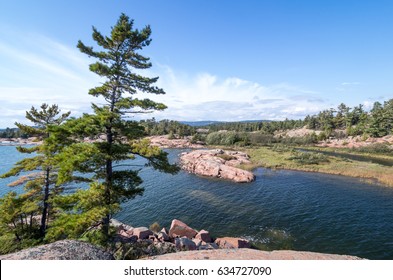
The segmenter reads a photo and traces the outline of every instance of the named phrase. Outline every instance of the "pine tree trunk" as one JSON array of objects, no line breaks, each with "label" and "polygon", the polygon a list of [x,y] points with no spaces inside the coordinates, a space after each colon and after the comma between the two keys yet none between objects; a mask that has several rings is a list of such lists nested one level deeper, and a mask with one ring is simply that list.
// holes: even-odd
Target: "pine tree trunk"
[{"label": "pine tree trunk", "polygon": [[[112,186],[113,168],[112,163],[112,159],[107,159],[106,162],[106,176],[105,197],[105,202],[108,208],[110,209],[111,201],[111,196],[110,191]],[[103,231],[106,241],[109,237],[109,229],[110,217],[110,213],[109,213],[104,217],[103,222]],[[108,153],[111,157],[111,153],[113,141],[113,134],[112,129],[109,125],[106,132],[108,147]]]},{"label": "pine tree trunk", "polygon": [[17,227],[14,221],[12,222],[14,226],[14,231],[15,229],[14,233],[16,238],[20,243],[21,239],[18,234],[17,231]]},{"label": "pine tree trunk", "polygon": [[46,170],[45,186],[44,193],[43,207],[41,221],[40,229],[40,233],[41,237],[44,237],[46,232],[46,228],[47,222],[46,224],[47,218],[47,213],[49,205],[48,203],[49,195],[49,188],[50,182],[49,180],[50,170],[48,167]]},{"label": "pine tree trunk", "polygon": [[[105,198],[105,203],[109,210],[111,207],[111,194],[113,175],[112,147],[113,143],[113,132],[112,130],[113,118],[109,118],[109,124],[106,128],[106,135],[108,147],[107,154],[110,157],[106,161],[106,173]],[[111,213],[107,212],[109,213],[103,218],[103,231],[105,239],[108,240],[109,236],[109,228]],[[115,106],[115,98],[116,88],[117,87],[113,88],[111,100],[110,105],[110,112],[113,113]]]}]

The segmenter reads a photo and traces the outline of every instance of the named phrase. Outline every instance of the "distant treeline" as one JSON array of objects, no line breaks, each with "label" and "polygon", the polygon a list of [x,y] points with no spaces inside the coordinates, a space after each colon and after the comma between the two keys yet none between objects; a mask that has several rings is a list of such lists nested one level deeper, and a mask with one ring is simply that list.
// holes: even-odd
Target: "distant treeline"
[{"label": "distant treeline", "polygon": [[21,132],[19,128],[8,128],[8,127],[5,129],[1,129],[0,132],[0,138],[9,138],[7,139],[14,138],[28,138],[29,136],[25,133]]},{"label": "distant treeline", "polygon": [[308,115],[302,120],[294,120],[274,121],[268,122],[264,121],[258,122],[238,122],[218,123],[206,126],[210,132],[225,130],[240,132],[253,132],[257,131],[272,135],[275,131],[293,129],[304,127],[311,129],[323,131],[328,136],[332,134],[334,130],[342,130],[348,135],[353,136],[367,134],[374,137],[381,137],[393,133],[393,98],[381,104],[380,102],[375,102],[371,110],[368,112],[364,110],[364,106],[361,104],[352,108],[342,103],[336,109],[332,108],[322,111],[315,115]]},{"label": "distant treeline", "polygon": [[156,121],[155,118],[145,120],[141,120],[140,125],[144,127],[147,135],[167,135],[179,137],[190,136],[196,134],[196,128],[187,124],[183,124],[177,121],[170,120],[166,120]]},{"label": "distant treeline", "polygon": [[[220,122],[198,127],[171,120],[165,120],[157,121],[154,118],[140,121],[140,125],[144,127],[146,135],[168,135],[171,137],[176,137],[193,136],[194,141],[205,141],[209,144],[216,144],[231,145],[235,143],[240,143],[244,145],[259,143],[266,143],[277,142],[273,137],[275,132],[305,127],[310,129],[323,131],[319,136],[313,135],[304,139],[280,140],[283,141],[297,141],[300,145],[304,142],[311,143],[331,137],[339,138],[347,136],[355,136],[359,135],[377,137],[381,137],[393,133],[393,98],[383,103],[375,102],[371,110],[367,112],[362,104],[351,108],[342,103],[336,109],[332,108],[322,111],[315,115],[309,115],[302,119],[297,120],[269,121],[231,122]],[[19,137],[26,138],[30,136],[22,133],[16,128],[8,128],[4,130],[0,130],[0,138],[15,138]]]},{"label": "distant treeline", "polygon": [[[315,115],[308,115],[303,120],[265,121],[239,122],[220,122],[198,127],[191,126],[175,121],[167,120],[157,121],[154,119],[141,121],[141,125],[145,127],[145,130],[148,135],[163,135],[168,134],[173,137],[193,136],[193,141],[204,141],[208,144],[213,145],[241,145],[266,144],[282,143],[287,144],[311,144],[329,137],[340,138],[360,135],[366,137],[370,136],[375,137],[381,137],[393,133],[393,98],[383,103],[375,102],[371,110],[367,112],[362,104],[351,108],[342,103],[336,109],[332,108],[322,111]],[[313,134],[301,137],[286,138],[274,137],[275,133],[279,131],[302,128],[323,131],[317,135]]]}]

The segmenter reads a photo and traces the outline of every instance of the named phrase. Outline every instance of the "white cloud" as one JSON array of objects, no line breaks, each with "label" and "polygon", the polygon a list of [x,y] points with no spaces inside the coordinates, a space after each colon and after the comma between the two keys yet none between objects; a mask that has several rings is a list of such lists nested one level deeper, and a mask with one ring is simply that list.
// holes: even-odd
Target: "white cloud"
[{"label": "white cloud", "polygon": [[75,48],[71,48],[62,44],[41,36],[28,34],[17,36],[13,33],[6,33],[0,35],[0,59],[2,63],[0,67],[0,127],[13,127],[15,121],[26,123],[25,112],[33,106],[38,107],[43,103],[56,104],[64,110],[71,110],[73,115],[79,115],[84,111],[89,110],[91,101],[95,99],[87,94],[88,89],[98,84],[99,80],[88,68],[89,60]]},{"label": "white cloud", "polygon": [[230,121],[260,119],[265,119],[278,120],[288,118],[302,118],[308,114],[316,113],[325,107],[325,102],[317,92],[284,83],[280,84],[265,86],[258,83],[241,79],[236,77],[232,77],[221,79],[218,76],[207,73],[197,74],[193,76],[189,76],[182,73],[176,74],[174,70],[167,66],[160,66],[159,71],[153,74],[160,76],[159,85],[164,88],[167,93],[166,95],[153,97],[154,100],[162,102],[168,105],[168,109],[162,112],[154,113],[155,117],[160,119],[164,118],[182,120],[217,120]]},{"label": "white cloud", "polygon": [[[157,86],[163,87],[167,94],[158,96],[146,95],[138,96],[139,98],[143,96],[168,105],[168,110],[148,115],[135,116],[135,118],[149,118],[154,116],[159,119],[166,118],[180,120],[216,120],[231,121],[257,119],[265,119],[278,120],[288,118],[301,118],[308,114],[316,113],[325,107],[326,101],[322,99],[319,93],[308,89],[284,83],[272,85],[263,85],[259,83],[234,77],[223,77],[204,72],[193,75],[176,71],[165,65],[155,64],[155,68],[140,73],[145,76],[160,76]],[[42,103],[57,104],[65,111],[71,110],[73,116],[77,116],[84,112],[90,112],[90,102],[100,102],[87,94],[89,89],[99,84],[99,78],[88,70],[88,65],[91,61],[74,47],[69,47],[53,40],[36,34],[16,37],[17,31],[0,36],[0,58],[3,62],[0,67],[0,127],[13,126],[14,121],[25,122],[25,111],[34,106],[39,107]]]},{"label": "white cloud", "polygon": [[341,85],[344,86],[349,86],[360,85],[360,83],[358,82],[342,82]]}]

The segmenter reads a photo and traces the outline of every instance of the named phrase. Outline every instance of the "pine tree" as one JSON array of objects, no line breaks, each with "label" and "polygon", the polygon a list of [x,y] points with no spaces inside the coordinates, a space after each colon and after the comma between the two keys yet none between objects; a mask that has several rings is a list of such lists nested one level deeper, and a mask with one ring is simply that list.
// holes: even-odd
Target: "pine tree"
[{"label": "pine tree", "polygon": [[167,108],[164,104],[155,102],[149,99],[140,99],[133,97],[139,93],[165,94],[163,90],[153,85],[159,77],[150,78],[142,76],[136,72],[152,66],[148,58],[138,52],[150,44],[151,28],[147,26],[141,30],[134,29],[133,20],[122,13],[116,24],[111,30],[110,36],[104,36],[93,26],[93,39],[98,45],[99,50],[87,46],[80,41],[77,46],[81,52],[98,60],[90,66],[90,70],[100,76],[105,80],[100,86],[90,89],[89,94],[96,97],[100,97],[105,103],[101,105],[91,104],[95,114],[86,114],[81,118],[69,121],[67,125],[73,136],[79,135],[81,139],[85,137],[97,140],[92,143],[78,142],[64,150],[61,177],[61,181],[66,182],[75,171],[94,174],[91,178],[90,190],[81,190],[69,197],[69,205],[75,205],[64,212],[63,221],[71,225],[72,233],[68,232],[68,236],[76,235],[88,225],[92,226],[96,220],[82,214],[96,207],[95,213],[99,213],[102,217],[100,222],[104,241],[109,237],[109,227],[110,219],[120,208],[120,203],[143,193],[143,188],[139,187],[142,181],[132,164],[127,164],[125,160],[134,159],[136,155],[142,156],[148,160],[147,165],[166,172],[177,172],[178,166],[168,164],[166,153],[155,147],[151,147],[148,141],[140,139],[145,136],[145,129],[135,121],[130,121],[126,118],[131,114],[146,113]]},{"label": "pine tree", "polygon": [[[34,221],[33,216],[39,216],[39,236],[41,239],[45,237],[47,226],[47,221],[49,220],[50,202],[51,197],[57,194],[61,191],[59,187],[56,183],[57,179],[57,171],[55,158],[59,151],[59,143],[54,144],[51,138],[51,128],[59,126],[69,116],[70,112],[64,113],[60,115],[60,111],[57,105],[48,105],[44,103],[39,111],[32,106],[31,110],[26,112],[26,118],[33,123],[34,126],[30,126],[19,123],[15,123],[22,132],[36,136],[41,143],[32,147],[17,147],[18,152],[35,155],[32,157],[27,157],[16,163],[14,167],[8,172],[2,175],[1,178],[16,176],[20,176],[17,180],[9,185],[11,186],[24,185],[25,192],[19,195],[12,191],[3,201],[1,205],[3,213],[8,211],[8,221],[5,220],[1,222],[10,224],[18,240],[20,240],[22,234],[18,235],[18,231],[27,231],[32,234]],[[11,208],[15,210],[9,212]],[[27,175],[23,172],[29,172]]]}]

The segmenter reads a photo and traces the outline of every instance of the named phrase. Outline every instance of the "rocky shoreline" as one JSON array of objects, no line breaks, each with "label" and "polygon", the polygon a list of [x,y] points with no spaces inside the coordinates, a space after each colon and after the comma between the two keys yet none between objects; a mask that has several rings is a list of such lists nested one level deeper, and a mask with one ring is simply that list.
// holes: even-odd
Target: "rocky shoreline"
[{"label": "rocky shoreline", "polygon": [[250,242],[242,238],[228,237],[212,238],[207,230],[203,230],[198,231],[190,227],[182,221],[175,219],[172,221],[169,231],[164,227],[160,229],[156,228],[138,227],[135,228],[131,226],[112,219],[111,224],[116,229],[116,233],[113,252],[116,259],[142,258],[144,257],[184,251],[205,250],[228,249],[251,248]]},{"label": "rocky shoreline", "polygon": [[194,149],[200,149],[205,147],[203,142],[192,143],[191,138],[192,137],[177,138],[173,139],[169,139],[168,135],[161,135],[159,136],[153,136],[147,137],[147,138],[153,146],[157,146],[160,148],[166,148],[183,149],[187,148]]},{"label": "rocky shoreline", "polygon": [[194,174],[210,177],[220,178],[229,180],[240,183],[247,183],[255,180],[255,175],[251,172],[236,167],[242,164],[250,164],[251,162],[248,155],[246,153],[235,151],[226,151],[219,149],[215,149],[213,150],[197,150],[180,154],[180,160],[182,169]]},{"label": "rocky shoreline", "polygon": [[251,248],[251,244],[246,239],[231,237],[224,237],[213,239],[207,230],[197,231],[179,220],[174,219],[169,230],[162,228],[149,229],[145,227],[133,227],[112,219],[111,224],[116,231],[114,239],[106,250],[86,242],[75,240],[63,240],[48,244],[30,248],[17,252],[0,256],[0,260],[114,260],[136,259],[159,260],[224,260],[360,260],[355,256],[330,254],[284,250],[268,251],[262,251]]},{"label": "rocky shoreline", "polygon": [[382,137],[378,138],[370,137],[365,140],[363,140],[361,136],[350,136],[346,138],[342,139],[330,139],[323,141],[319,142],[316,146],[321,147],[345,148],[355,148],[364,147],[372,145],[379,144],[393,145],[393,135],[389,135]]},{"label": "rocky shoreline", "polygon": [[23,138],[0,138],[0,146],[11,146],[28,145],[33,145],[42,144],[42,141],[40,141],[35,137],[30,137],[25,139]]}]

